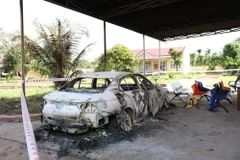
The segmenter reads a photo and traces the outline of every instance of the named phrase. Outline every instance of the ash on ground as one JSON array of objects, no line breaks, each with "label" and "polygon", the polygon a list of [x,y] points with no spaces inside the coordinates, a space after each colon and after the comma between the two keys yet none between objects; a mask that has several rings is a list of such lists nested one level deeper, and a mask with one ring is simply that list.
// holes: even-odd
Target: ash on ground
[{"label": "ash on ground", "polygon": [[[132,141],[139,136],[147,137],[149,136],[153,136],[154,130],[163,129],[162,125],[168,123],[168,119],[169,115],[174,115],[174,107],[166,109],[162,109],[155,117],[149,117],[145,119],[145,120],[141,122],[136,124],[131,131],[127,132],[121,131],[110,131],[105,127],[100,128],[96,129],[92,129],[85,133],[77,134],[71,134],[58,131],[54,131],[50,129],[46,126],[43,126],[35,130],[35,136],[39,149],[48,151],[50,155],[52,151],[57,152],[58,158],[66,156],[73,156],[75,157],[81,154],[89,153],[93,150],[99,149],[99,148],[103,149],[109,145],[115,143],[119,143],[123,141]],[[76,152],[77,149],[77,154]]]}]

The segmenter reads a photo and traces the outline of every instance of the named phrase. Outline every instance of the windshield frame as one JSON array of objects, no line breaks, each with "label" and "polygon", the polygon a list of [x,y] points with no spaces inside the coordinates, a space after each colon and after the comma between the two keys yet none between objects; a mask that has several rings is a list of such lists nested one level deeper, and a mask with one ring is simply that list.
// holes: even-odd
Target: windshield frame
[{"label": "windshield frame", "polygon": [[71,92],[86,93],[103,93],[109,86],[112,83],[113,79],[107,78],[101,78],[91,77],[93,78],[87,77],[78,77],[80,78],[76,78],[68,82],[57,91]]}]

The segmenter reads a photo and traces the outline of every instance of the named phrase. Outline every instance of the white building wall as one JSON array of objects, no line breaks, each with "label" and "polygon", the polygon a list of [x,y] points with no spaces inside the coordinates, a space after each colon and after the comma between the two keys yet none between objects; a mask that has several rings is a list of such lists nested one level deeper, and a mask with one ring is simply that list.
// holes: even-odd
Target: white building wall
[{"label": "white building wall", "polygon": [[183,67],[183,73],[186,74],[190,72],[190,57],[189,53],[190,53],[187,47],[186,46],[183,52],[183,63],[182,61]]}]

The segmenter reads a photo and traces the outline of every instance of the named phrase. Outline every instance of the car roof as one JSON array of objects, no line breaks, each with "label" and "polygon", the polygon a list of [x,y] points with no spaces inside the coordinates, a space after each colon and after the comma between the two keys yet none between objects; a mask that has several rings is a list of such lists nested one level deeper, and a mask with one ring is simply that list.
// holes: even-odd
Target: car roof
[{"label": "car roof", "polygon": [[104,72],[95,72],[87,74],[82,75],[79,77],[84,78],[113,78],[113,79],[117,77],[118,76],[124,76],[129,74],[133,74],[134,73],[126,72],[113,72],[108,71]]}]

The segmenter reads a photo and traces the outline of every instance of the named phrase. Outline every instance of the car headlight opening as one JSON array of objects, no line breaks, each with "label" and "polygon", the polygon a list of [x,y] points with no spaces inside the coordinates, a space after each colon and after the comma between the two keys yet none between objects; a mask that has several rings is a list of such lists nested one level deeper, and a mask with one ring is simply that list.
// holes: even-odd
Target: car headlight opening
[{"label": "car headlight opening", "polygon": [[86,104],[85,112],[88,113],[96,113],[97,111],[97,109],[96,104],[92,103],[86,103]]}]

